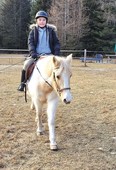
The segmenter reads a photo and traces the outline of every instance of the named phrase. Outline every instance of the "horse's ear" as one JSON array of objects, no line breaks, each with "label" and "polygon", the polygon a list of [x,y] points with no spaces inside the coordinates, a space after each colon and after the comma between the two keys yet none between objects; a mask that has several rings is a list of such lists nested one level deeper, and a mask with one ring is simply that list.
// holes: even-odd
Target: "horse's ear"
[{"label": "horse's ear", "polygon": [[68,62],[69,63],[71,63],[72,59],[72,54],[68,55],[66,59]]},{"label": "horse's ear", "polygon": [[53,57],[53,62],[55,67],[59,67],[60,63],[54,55]]}]

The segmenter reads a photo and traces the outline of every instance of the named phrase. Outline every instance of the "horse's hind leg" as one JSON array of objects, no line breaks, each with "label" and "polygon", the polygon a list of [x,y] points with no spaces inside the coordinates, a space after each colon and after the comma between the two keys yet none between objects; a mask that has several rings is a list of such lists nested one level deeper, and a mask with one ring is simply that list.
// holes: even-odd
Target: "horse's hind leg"
[{"label": "horse's hind leg", "polygon": [[43,103],[42,105],[39,101],[38,103],[39,100],[37,99],[35,100],[33,100],[33,102],[36,112],[36,116],[35,120],[37,123],[37,135],[39,135],[43,134],[43,129],[44,131],[43,127],[42,122],[42,117],[41,119],[42,115],[42,111]]},{"label": "horse's hind leg", "polygon": [[33,101],[31,103],[30,109],[31,107],[31,110],[34,110],[35,108]]}]

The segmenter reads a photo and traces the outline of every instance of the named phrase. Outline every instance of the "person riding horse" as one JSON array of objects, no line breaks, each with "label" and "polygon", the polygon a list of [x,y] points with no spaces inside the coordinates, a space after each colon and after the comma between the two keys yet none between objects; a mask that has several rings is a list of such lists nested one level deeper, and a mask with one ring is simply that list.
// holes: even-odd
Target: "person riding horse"
[{"label": "person riding horse", "polygon": [[30,65],[37,59],[42,55],[51,55],[51,54],[59,56],[60,54],[60,45],[55,29],[54,31],[54,26],[48,24],[48,14],[44,11],[38,11],[35,16],[36,21],[36,25],[34,27],[30,32],[28,38],[28,44],[29,54],[30,54],[25,61],[24,64],[22,71],[21,78],[21,82],[18,88],[18,91],[24,91],[25,84],[26,80],[26,78],[25,74]]}]

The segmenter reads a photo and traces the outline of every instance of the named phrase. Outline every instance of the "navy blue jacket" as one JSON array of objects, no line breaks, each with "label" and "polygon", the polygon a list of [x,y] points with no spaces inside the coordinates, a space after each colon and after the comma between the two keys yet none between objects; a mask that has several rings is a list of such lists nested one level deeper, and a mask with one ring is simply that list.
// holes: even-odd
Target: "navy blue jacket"
[{"label": "navy blue jacket", "polygon": [[[57,36],[55,31],[53,27],[49,26],[46,26],[47,35],[48,33],[49,35],[49,43],[51,51],[53,55],[60,55],[60,44]],[[30,32],[28,38],[28,47],[30,55],[36,54],[36,48],[38,42],[39,44],[38,39],[39,41],[38,34],[38,28],[35,26]]]}]

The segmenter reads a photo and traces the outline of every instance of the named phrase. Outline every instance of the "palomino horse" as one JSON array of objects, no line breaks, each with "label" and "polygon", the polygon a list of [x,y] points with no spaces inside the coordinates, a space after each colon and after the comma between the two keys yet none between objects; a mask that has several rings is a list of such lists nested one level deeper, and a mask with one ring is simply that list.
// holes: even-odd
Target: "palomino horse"
[{"label": "palomino horse", "polygon": [[67,104],[71,102],[72,98],[70,91],[70,78],[72,74],[71,72],[71,68],[72,54],[71,54],[65,58],[51,55],[47,56],[44,56],[39,59],[36,64],[34,70],[30,79],[28,80],[27,85],[28,91],[32,101],[31,108],[31,109],[35,108],[36,112],[36,119],[35,119],[37,123],[37,134],[42,134],[43,132],[43,127],[41,118],[42,114],[42,109],[44,104],[47,103],[47,109],[48,123],[49,131],[50,149],[53,150],[57,150],[57,144],[55,138],[55,115],[58,103],[58,99],[60,98],[65,104]]}]

